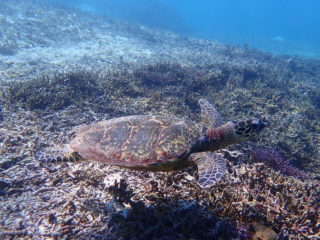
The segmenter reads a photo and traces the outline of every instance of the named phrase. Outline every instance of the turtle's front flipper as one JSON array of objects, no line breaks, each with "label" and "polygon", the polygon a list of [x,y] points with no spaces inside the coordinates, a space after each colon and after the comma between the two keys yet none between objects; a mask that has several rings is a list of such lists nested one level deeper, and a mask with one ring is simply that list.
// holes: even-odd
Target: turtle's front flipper
[{"label": "turtle's front flipper", "polygon": [[203,99],[199,99],[199,102],[198,100],[201,110],[201,124],[206,127],[209,128],[216,128],[222,125],[223,124],[223,120],[220,114],[217,110],[214,105],[209,103],[207,100]]},{"label": "turtle's front flipper", "polygon": [[204,152],[200,153],[195,153],[193,157],[198,166],[199,181],[198,182],[201,188],[208,188],[219,182],[226,172],[226,164],[224,159],[221,155],[211,152]]},{"label": "turtle's front flipper", "polygon": [[69,151],[71,150],[67,147],[63,147],[63,148],[52,149],[48,149],[41,151],[37,152],[34,154],[34,158],[38,161],[42,163],[49,163],[68,162],[77,162],[85,160],[87,160],[80,156],[80,154],[74,151]]}]

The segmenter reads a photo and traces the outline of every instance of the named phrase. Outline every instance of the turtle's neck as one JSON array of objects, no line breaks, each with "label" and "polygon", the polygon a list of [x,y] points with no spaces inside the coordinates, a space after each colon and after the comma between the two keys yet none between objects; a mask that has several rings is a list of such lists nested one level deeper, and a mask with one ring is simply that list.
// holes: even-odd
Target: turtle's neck
[{"label": "turtle's neck", "polygon": [[232,122],[228,122],[217,128],[209,129],[207,129],[206,133],[194,141],[191,146],[190,149],[189,153],[202,152],[211,151],[215,151],[225,147],[231,144],[238,142],[238,140],[235,134],[234,128],[234,124]]}]

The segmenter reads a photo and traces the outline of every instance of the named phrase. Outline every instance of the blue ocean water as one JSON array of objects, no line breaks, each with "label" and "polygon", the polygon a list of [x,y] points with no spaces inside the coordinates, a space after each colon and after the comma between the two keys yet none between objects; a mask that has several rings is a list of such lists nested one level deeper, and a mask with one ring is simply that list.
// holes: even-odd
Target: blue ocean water
[{"label": "blue ocean water", "polygon": [[320,13],[320,1],[316,0],[269,0],[267,1],[257,0],[174,0],[71,0],[67,1],[59,0],[51,0],[57,2],[82,9],[82,10],[113,17],[128,21],[135,22],[163,29],[169,30],[189,36],[199,38],[214,40],[224,43],[236,45],[245,45],[274,53],[296,55],[307,57],[320,58]]}]

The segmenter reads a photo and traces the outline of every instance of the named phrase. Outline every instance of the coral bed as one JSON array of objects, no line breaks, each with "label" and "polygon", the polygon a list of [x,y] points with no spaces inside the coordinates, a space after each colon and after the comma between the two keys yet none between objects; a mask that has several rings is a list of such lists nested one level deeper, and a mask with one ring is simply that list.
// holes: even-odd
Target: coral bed
[{"label": "coral bed", "polygon": [[[100,18],[63,8],[53,10],[46,6],[32,2],[21,0],[13,6],[9,0],[0,2],[0,29],[10,29],[9,33],[4,32],[0,37],[7,47],[0,46],[0,155],[0,238],[9,239],[220,239],[319,239],[320,165],[319,85],[320,61],[274,56],[250,49],[232,47],[212,42],[192,39],[132,24]],[[157,173],[128,171],[97,163],[87,162],[73,164],[41,165],[31,157],[36,150],[67,142],[77,126],[112,117],[135,114],[160,114],[170,116],[186,117],[199,122],[199,107],[197,102],[200,97],[215,103],[226,120],[254,116],[269,119],[270,127],[258,141],[229,147],[221,151],[228,164],[228,173],[219,184],[208,190],[201,190],[196,183],[197,173],[195,168],[173,173]],[[66,39],[62,42],[48,41],[48,35],[40,35],[42,27],[49,28],[54,22],[66,27],[62,33]],[[29,22],[28,31],[39,32],[37,42],[28,35],[19,35],[22,22]],[[286,176],[286,171],[281,171],[283,165],[304,171],[303,175]],[[88,29],[84,24],[88,21],[93,29]],[[55,27],[46,30],[47,34],[54,32]],[[18,42],[12,37],[15,33],[20,37]],[[251,154],[258,149],[261,155]],[[55,18],[57,12],[64,16]],[[272,163],[281,163],[277,168]],[[72,30],[67,28],[72,23]]]},{"label": "coral bed", "polygon": [[[2,131],[1,191],[2,205],[1,215],[2,235],[7,237],[22,236],[40,239],[44,237],[57,238],[100,239],[214,239],[220,237],[224,239],[257,239],[262,236],[271,239],[280,238],[315,239],[319,238],[319,209],[320,193],[317,170],[305,175],[300,180],[295,177],[287,176],[263,163],[256,163],[257,155],[252,155],[253,150],[262,159],[273,157],[280,158],[274,151],[268,152],[269,147],[264,151],[255,145],[281,147],[286,156],[281,156],[281,163],[288,163],[285,157],[291,156],[292,147],[299,145],[299,141],[290,142],[289,132],[277,133],[277,129],[286,127],[288,123],[276,118],[277,114],[272,111],[274,106],[281,107],[267,98],[262,103],[263,93],[271,92],[271,87],[265,87],[263,92],[258,86],[264,83],[252,83],[253,89],[243,88],[229,76],[222,85],[223,74],[210,68],[193,68],[167,63],[140,67],[132,71],[84,72],[71,72],[54,76],[45,76],[26,82],[17,82],[8,84],[2,94],[5,121],[1,123]],[[228,173],[221,183],[209,190],[200,190],[196,183],[197,175],[196,168],[189,169],[185,172],[164,174],[158,173],[143,173],[123,170],[96,163],[84,163],[41,166],[30,157],[37,149],[68,141],[76,126],[111,117],[132,114],[155,114],[185,116],[196,121],[200,119],[197,100],[200,96],[214,99],[224,116],[228,115],[234,118],[251,115],[268,118],[272,124],[270,128],[258,142],[232,146],[227,150],[222,151],[228,161]],[[289,99],[285,104],[289,105],[296,101]],[[116,180],[123,183],[114,185]],[[241,99],[247,99],[246,103]],[[126,183],[120,180],[126,179]],[[256,96],[259,91],[260,97]]]},{"label": "coral bed", "polygon": [[[301,83],[302,72],[288,79],[287,74],[291,74],[289,66],[283,66],[281,70],[262,64],[255,69],[244,66],[233,67],[226,64],[191,67],[184,67],[179,64],[161,63],[136,68],[132,66],[128,68],[104,71],[87,71],[83,70],[66,72],[53,75],[44,75],[28,81],[7,83],[2,89],[3,105],[11,109],[20,107],[24,110],[33,111],[45,110],[54,111],[75,107],[82,111],[88,111],[99,114],[106,114],[102,118],[134,114],[153,114],[159,112],[166,115],[185,117],[198,121],[198,99],[204,97],[215,103],[224,116],[231,116],[235,119],[249,116],[264,117],[271,123],[271,128],[266,134],[263,145],[279,148],[295,167],[303,168],[316,174],[320,172],[319,125],[318,120],[320,116],[317,99],[320,90],[315,86]],[[304,78],[310,77],[306,72]],[[300,79],[296,79],[299,75]]]}]

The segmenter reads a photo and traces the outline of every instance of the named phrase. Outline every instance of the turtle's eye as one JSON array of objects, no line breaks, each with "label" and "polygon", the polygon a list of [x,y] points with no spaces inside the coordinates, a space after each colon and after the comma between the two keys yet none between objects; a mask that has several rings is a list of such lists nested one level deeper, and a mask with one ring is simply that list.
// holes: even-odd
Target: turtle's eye
[{"label": "turtle's eye", "polygon": [[252,119],[250,123],[248,124],[251,129],[257,131],[259,131],[263,126],[262,122],[258,119]]},{"label": "turtle's eye", "polygon": [[250,125],[250,126],[254,131],[258,132],[265,128],[265,127],[269,126],[269,122],[265,120],[256,119],[252,119],[252,121]]}]

